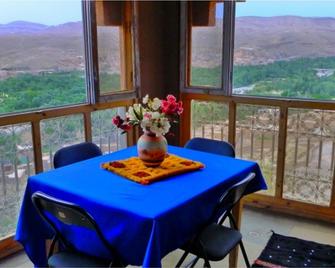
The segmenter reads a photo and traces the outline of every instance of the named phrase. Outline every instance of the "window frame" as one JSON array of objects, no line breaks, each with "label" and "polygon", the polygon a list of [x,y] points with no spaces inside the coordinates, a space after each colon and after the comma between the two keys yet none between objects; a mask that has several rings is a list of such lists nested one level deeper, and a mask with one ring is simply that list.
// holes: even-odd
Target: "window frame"
[{"label": "window frame", "polygon": [[191,39],[192,31],[190,9],[191,11],[191,2],[186,2],[182,1],[180,5],[180,21],[181,25],[180,36],[180,46],[181,50],[180,57],[180,89],[182,93],[195,93],[231,96],[232,94],[233,57],[234,49],[234,39],[235,17],[235,1],[222,1],[223,5],[223,34],[222,38],[221,65],[221,87],[209,87],[193,85],[190,84],[191,54]]},{"label": "window frame", "polygon": [[221,2],[224,3],[223,34],[221,77],[222,85],[220,88],[199,86],[195,85],[190,85],[191,49],[191,29],[190,2],[186,2],[184,1],[180,3],[180,85],[180,89],[181,93],[212,95],[219,95],[229,97],[236,97],[240,99],[250,99],[278,101],[295,101],[303,103],[322,103],[326,105],[330,105],[335,104],[335,100],[325,99],[300,98],[296,97],[266,96],[255,95],[235,94],[233,92],[233,80],[234,58],[235,27],[236,11],[236,3],[245,2],[245,0],[235,0],[231,1],[225,0],[216,0],[217,3]]},{"label": "window frame", "polygon": [[88,1],[82,0],[83,8],[83,19],[85,27],[84,35],[85,33],[85,58],[86,70],[88,103],[91,104],[102,103],[117,100],[135,99],[137,95],[137,87],[135,87],[136,82],[134,63],[136,58],[135,49],[135,30],[133,21],[134,21],[134,3],[129,1],[124,2],[124,19],[121,28],[120,52],[121,66],[121,88],[127,88],[124,90],[120,89],[120,91],[104,93],[100,92],[100,82],[98,49],[97,20],[96,1]]}]

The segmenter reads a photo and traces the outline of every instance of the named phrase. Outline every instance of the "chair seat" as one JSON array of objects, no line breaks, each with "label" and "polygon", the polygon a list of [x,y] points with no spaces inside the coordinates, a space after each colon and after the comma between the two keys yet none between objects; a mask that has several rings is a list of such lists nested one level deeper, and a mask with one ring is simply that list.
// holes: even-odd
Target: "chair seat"
[{"label": "chair seat", "polygon": [[220,261],[242,240],[242,236],[240,232],[236,230],[223,226],[213,223],[204,229],[200,235],[197,241],[194,242],[190,252],[198,257],[203,258],[207,257],[209,261]]},{"label": "chair seat", "polygon": [[53,255],[48,259],[48,263],[49,267],[109,267],[110,262],[112,261],[105,261],[107,260],[97,258],[82,254],[64,251],[65,252],[60,252]]}]

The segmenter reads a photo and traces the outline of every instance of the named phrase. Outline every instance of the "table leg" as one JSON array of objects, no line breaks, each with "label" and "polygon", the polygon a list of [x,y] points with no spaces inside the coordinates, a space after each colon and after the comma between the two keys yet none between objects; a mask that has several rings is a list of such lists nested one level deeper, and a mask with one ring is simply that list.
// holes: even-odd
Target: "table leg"
[{"label": "table leg", "polygon": [[[241,201],[237,204],[236,204],[232,210],[232,214],[235,219],[237,225],[240,230],[240,228],[242,215],[242,211],[243,207],[242,201]],[[229,257],[229,267],[232,268],[236,268],[238,264],[238,255],[239,247],[237,246],[230,252]]]}]

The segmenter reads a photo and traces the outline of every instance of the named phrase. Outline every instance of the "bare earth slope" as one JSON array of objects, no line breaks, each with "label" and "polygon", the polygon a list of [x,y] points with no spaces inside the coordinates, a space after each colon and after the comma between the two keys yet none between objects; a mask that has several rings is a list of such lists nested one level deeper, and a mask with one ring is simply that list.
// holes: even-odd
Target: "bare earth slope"
[{"label": "bare earth slope", "polygon": [[[272,62],[278,60],[288,60],[293,58],[335,56],[335,18],[309,18],[293,16],[279,16],[277,17],[239,17],[236,19],[235,40],[235,64],[262,64]],[[218,44],[221,41],[216,37],[220,32],[219,27],[201,27],[194,32],[193,41],[195,43],[192,58],[194,66],[211,67],[219,65],[221,60],[218,56],[220,52]],[[223,23],[218,21],[217,25]]]},{"label": "bare earth slope", "polygon": [[[290,16],[281,16],[279,17],[239,17],[236,21],[235,64],[262,64],[280,60],[285,60],[302,57],[335,56],[335,18],[309,18]],[[81,22],[73,22],[55,26],[48,26],[40,24],[21,21],[17,21],[8,24],[0,25],[0,77],[7,71],[23,71],[36,72],[48,70],[78,70],[84,68],[83,52],[82,27]],[[211,67],[219,65],[221,61],[220,56],[219,42],[221,33],[219,27],[203,27],[196,30],[193,37],[194,51],[192,58],[194,66]],[[99,30],[103,35],[101,40],[111,48],[101,50],[100,58],[107,64],[111,62],[110,68],[114,69],[117,64],[118,38],[118,31],[111,31],[106,27]]]}]

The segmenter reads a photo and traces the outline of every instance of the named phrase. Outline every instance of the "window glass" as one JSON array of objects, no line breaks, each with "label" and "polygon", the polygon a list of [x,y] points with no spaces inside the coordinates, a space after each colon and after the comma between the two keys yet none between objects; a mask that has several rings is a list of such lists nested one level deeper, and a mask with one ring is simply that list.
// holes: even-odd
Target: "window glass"
[{"label": "window glass", "polygon": [[125,115],[126,111],[125,107],[118,107],[120,108],[115,108],[103,110],[96,111],[91,113],[92,117],[92,138],[93,142],[99,146],[103,153],[110,153],[127,147],[127,134],[121,134],[122,130],[118,129],[112,122],[111,118],[117,115]]},{"label": "window glass", "polygon": [[100,90],[101,94],[119,91],[121,90],[120,72],[121,70],[120,45],[120,27],[116,26],[97,26],[98,44],[99,66],[99,74]]},{"label": "window glass", "polygon": [[193,86],[221,87],[222,53],[223,16],[223,3],[201,2],[195,2],[192,3],[190,10],[192,19],[191,20],[191,37],[190,80],[190,84]]},{"label": "window glass", "polygon": [[17,223],[17,218],[21,203],[21,198],[23,195],[27,182],[27,178],[31,175],[35,174],[34,156],[33,152],[32,137],[32,130],[30,124],[14,124],[16,125],[1,126],[0,129],[0,205],[0,241],[9,236],[15,234],[15,230]]},{"label": "window glass", "polygon": [[15,1],[0,1],[0,114],[81,103],[86,101],[84,50],[81,0],[63,1],[35,1],[31,0],[23,1],[13,0]]},{"label": "window glass", "polygon": [[75,144],[85,141],[84,126],[84,119],[82,114],[75,114],[77,115],[72,115],[42,120],[41,123],[42,154],[43,166],[43,170],[46,171],[53,168],[53,161],[54,155],[57,151],[63,147],[69,146]]},{"label": "window glass", "polygon": [[335,1],[312,1],[308,0],[292,1],[259,1],[251,0],[243,3],[237,3],[236,16],[234,67],[234,86],[233,93],[238,94],[319,99],[335,99]]}]

